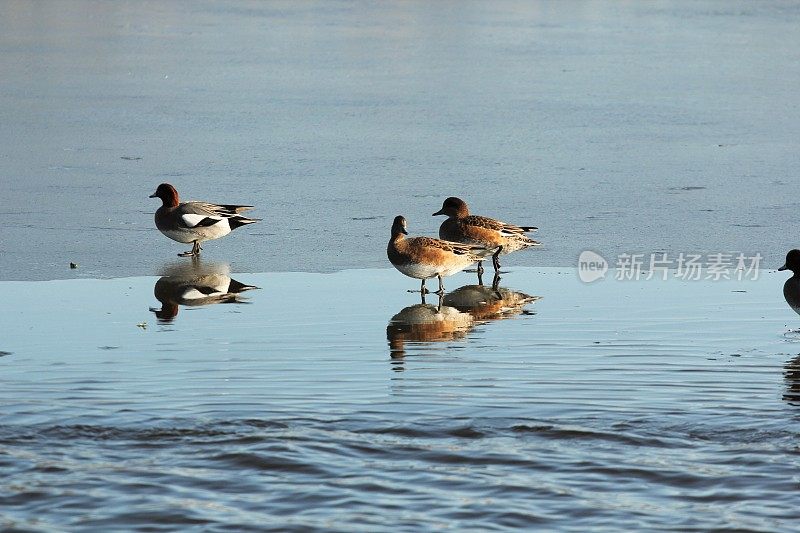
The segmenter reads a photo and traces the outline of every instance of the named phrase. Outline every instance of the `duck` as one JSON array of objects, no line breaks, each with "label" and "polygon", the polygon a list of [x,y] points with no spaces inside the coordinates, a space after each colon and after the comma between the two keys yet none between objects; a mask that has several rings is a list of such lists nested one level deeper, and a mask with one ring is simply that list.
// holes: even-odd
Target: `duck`
[{"label": "duck", "polygon": [[[518,226],[487,217],[474,215],[470,215],[469,209],[465,201],[456,197],[449,197],[444,201],[441,209],[433,214],[433,216],[445,215],[449,217],[440,225],[439,234],[440,239],[472,245],[478,245],[497,250],[492,256],[495,273],[499,273],[500,267],[499,256],[530,247],[541,246],[540,242],[532,239],[524,234],[538,230],[536,226]],[[482,261],[478,261],[477,266],[479,281],[483,272]]]},{"label": "duck", "polygon": [[173,240],[183,243],[194,243],[190,251],[179,253],[180,257],[197,257],[202,249],[199,243],[223,237],[239,227],[260,221],[239,214],[254,207],[246,205],[218,204],[199,201],[180,202],[178,193],[174,186],[168,183],[161,183],[149,198],[161,198],[162,206],[155,211],[155,224],[162,234]]},{"label": "duck", "polygon": [[439,282],[439,288],[436,294],[445,294],[442,278],[455,274],[485,257],[492,254],[494,250],[481,246],[461,244],[423,236],[407,238],[407,220],[399,214],[393,221],[390,240],[387,249],[388,259],[396,269],[407,276],[421,280],[420,292],[424,294],[428,292],[425,286],[426,279],[437,277]]},{"label": "duck", "polygon": [[784,265],[777,269],[780,271],[790,270],[793,274],[784,284],[783,292],[785,299],[791,308],[800,315],[800,250],[794,249],[787,253]]}]

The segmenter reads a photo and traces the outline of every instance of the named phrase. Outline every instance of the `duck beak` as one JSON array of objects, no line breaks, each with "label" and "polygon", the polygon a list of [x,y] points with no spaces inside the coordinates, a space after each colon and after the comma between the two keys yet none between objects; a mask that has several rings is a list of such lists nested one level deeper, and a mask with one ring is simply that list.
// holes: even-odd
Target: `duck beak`
[{"label": "duck beak", "polygon": [[435,216],[445,214],[442,212],[444,211],[440,209],[440,210],[432,214],[434,215],[431,216]]},{"label": "duck beak", "polygon": [[785,263],[784,265],[778,268],[777,270],[779,271],[783,271],[787,270],[787,267]]},{"label": "duck beak", "polygon": [[153,194],[149,195],[149,198],[156,198],[157,196],[158,195],[154,192]]},{"label": "duck beak", "polygon": [[404,228],[402,228],[401,231],[404,235],[408,235],[408,233],[406,229]]}]

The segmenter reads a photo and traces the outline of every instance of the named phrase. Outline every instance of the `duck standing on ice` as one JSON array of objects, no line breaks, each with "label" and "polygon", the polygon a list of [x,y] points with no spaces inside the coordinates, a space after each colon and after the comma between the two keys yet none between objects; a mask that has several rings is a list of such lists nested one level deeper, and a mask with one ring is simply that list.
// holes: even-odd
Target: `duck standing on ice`
[{"label": "duck standing on ice", "polygon": [[[533,226],[518,226],[483,216],[471,215],[465,201],[455,197],[449,197],[443,203],[442,208],[432,216],[444,215],[448,217],[440,226],[439,235],[441,239],[465,244],[482,246],[496,250],[492,257],[495,274],[499,274],[500,265],[499,256],[530,247],[539,246],[541,243],[528,237],[524,234],[539,229]],[[479,279],[483,272],[481,261],[478,261],[478,273]]]},{"label": "duck standing on ice", "polygon": [[197,201],[180,203],[177,191],[171,184],[162,183],[150,197],[161,199],[163,203],[155,213],[155,225],[166,236],[176,241],[184,243],[193,243],[192,250],[178,254],[180,256],[198,256],[202,249],[200,243],[204,241],[216,239],[225,236],[238,227],[260,221],[240,215],[240,213],[250,209],[254,206],[242,205],[219,204]]},{"label": "duck standing on ice", "polygon": [[461,271],[470,265],[492,254],[494,250],[489,250],[481,246],[473,246],[426,237],[417,237],[407,238],[406,219],[402,216],[396,216],[391,229],[391,238],[388,244],[387,251],[388,259],[396,269],[407,276],[421,280],[421,293],[426,294],[425,280],[437,276],[439,283],[437,294],[444,295],[443,277],[449,276]]}]

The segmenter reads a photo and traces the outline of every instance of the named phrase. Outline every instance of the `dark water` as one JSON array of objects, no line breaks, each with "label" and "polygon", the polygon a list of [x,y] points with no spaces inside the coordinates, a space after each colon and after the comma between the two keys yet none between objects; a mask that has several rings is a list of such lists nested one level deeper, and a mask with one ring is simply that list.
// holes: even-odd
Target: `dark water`
[{"label": "dark water", "polygon": [[796,1],[586,2],[526,1],[482,2],[239,2],[5,1],[0,4],[0,264],[4,279],[97,278],[154,275],[163,259],[183,250],[154,230],[152,216],[158,202],[147,197],[161,181],[172,182],[187,199],[256,204],[253,214],[266,220],[207,246],[206,253],[243,271],[329,271],[386,266],[383,252],[393,216],[405,214],[414,234],[435,234],[439,221],[430,216],[448,195],[462,196],[479,213],[539,227],[544,246],[533,259],[510,256],[508,264],[573,267],[579,252],[590,248],[603,254],[740,250],[760,253],[776,265],[791,245],[797,210],[800,62],[800,6]]},{"label": "dark water", "polygon": [[[392,270],[356,270],[330,274],[235,274],[240,283],[258,287],[224,299],[236,301],[194,307],[189,284],[229,284],[225,266],[205,263],[201,274],[186,268],[170,266],[154,298],[155,277],[41,282],[2,282],[0,361],[0,528],[27,530],[192,529],[213,530],[392,530],[537,528],[547,530],[694,530],[795,531],[798,517],[798,440],[800,436],[800,318],[779,299],[783,278],[771,273],[750,282],[579,282],[574,270],[516,269],[503,278],[499,292],[473,287],[473,275],[461,274],[447,280],[450,291],[437,313],[437,300],[404,292],[417,284]],[[163,312],[177,303],[177,314]]]}]

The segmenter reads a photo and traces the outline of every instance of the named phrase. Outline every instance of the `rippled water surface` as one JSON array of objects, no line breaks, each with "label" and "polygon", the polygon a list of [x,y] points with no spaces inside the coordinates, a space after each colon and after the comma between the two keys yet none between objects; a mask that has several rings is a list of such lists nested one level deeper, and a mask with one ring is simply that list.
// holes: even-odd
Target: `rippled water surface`
[{"label": "rippled water surface", "polygon": [[[495,529],[519,527],[584,531],[588,528],[793,531],[798,520],[798,446],[800,414],[800,319],[780,298],[783,276],[770,273],[750,282],[606,281],[583,285],[569,269],[515,269],[502,278],[499,289],[474,287],[474,273],[449,277],[444,301],[405,292],[417,284],[392,270],[354,270],[331,274],[235,274],[231,283],[225,266],[205,263],[192,267],[188,261],[167,267],[164,277],[38,282],[1,282],[0,395],[0,527],[30,530],[132,528],[417,530],[444,527]],[[201,286],[225,286],[232,294],[222,297],[202,293]]]}]

